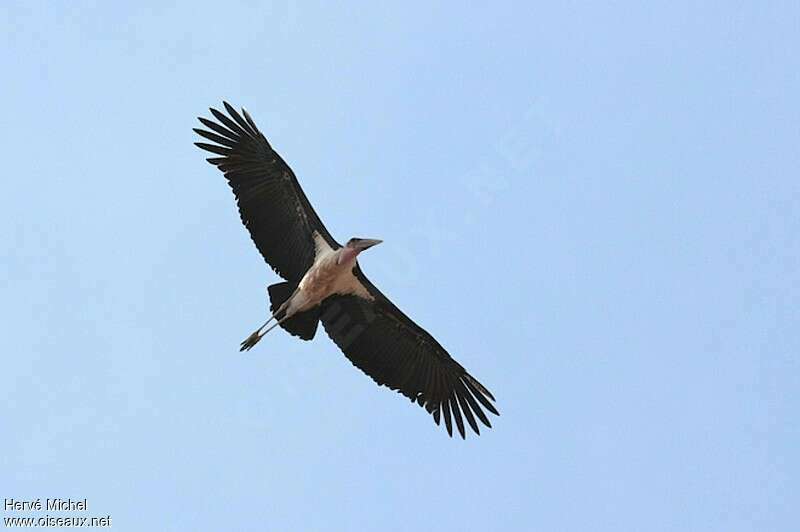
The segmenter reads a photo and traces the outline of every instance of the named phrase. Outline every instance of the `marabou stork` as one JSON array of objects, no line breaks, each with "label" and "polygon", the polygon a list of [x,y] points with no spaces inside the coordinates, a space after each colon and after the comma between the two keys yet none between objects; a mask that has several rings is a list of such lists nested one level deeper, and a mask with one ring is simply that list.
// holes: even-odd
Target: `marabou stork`
[{"label": "marabou stork", "polygon": [[[357,261],[357,255],[382,241],[376,239],[352,238],[342,247],[328,232],[309,202],[292,170],[273,149],[245,109],[240,115],[228,102],[223,102],[229,116],[215,109],[209,109],[218,122],[200,117],[200,121],[208,130],[195,128],[195,132],[215,144],[196,142],[197,146],[217,156],[206,159],[222,171],[236,197],[241,219],[266,262],[286,281],[268,287],[271,315],[268,321],[241,343],[241,350],[249,350],[268,332],[278,325],[293,335],[305,340],[313,339],[320,320],[327,333],[351,362],[375,381],[401,393],[430,412],[437,425],[443,417],[448,434],[452,436],[453,419],[461,437],[465,437],[464,417],[475,433],[480,434],[476,416],[485,426],[492,427],[481,407],[498,416],[492,394],[451,357],[433,337],[404,314],[366,278]],[[264,330],[273,319],[277,322]]]}]

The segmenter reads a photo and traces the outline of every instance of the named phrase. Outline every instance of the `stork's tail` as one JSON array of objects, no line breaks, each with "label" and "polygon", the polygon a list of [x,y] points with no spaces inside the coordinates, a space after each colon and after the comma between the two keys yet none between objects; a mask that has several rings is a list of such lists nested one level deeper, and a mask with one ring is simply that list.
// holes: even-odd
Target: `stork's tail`
[{"label": "stork's tail", "polygon": [[[305,340],[311,340],[315,335],[319,322],[321,311],[320,307],[318,306],[308,310],[294,315],[290,318],[280,323],[281,327],[291,334]],[[279,309],[282,304],[290,298],[297,288],[297,284],[286,282],[270,285],[268,291],[271,303],[270,307],[270,311],[274,313]],[[283,310],[275,318],[283,319]]]}]

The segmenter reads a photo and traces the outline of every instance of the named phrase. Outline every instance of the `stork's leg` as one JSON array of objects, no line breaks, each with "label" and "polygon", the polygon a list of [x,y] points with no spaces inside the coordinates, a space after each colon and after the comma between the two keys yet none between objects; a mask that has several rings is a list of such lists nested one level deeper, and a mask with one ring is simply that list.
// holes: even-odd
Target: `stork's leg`
[{"label": "stork's leg", "polygon": [[249,350],[259,342],[262,337],[289,318],[291,315],[286,315],[281,318],[273,325],[263,332],[261,332],[263,328],[271,322],[276,317],[274,315],[266,322],[241,343],[240,351]]},{"label": "stork's leg", "polygon": [[290,317],[288,314],[287,316],[285,316],[279,320],[274,324],[264,331],[261,335],[262,336],[266,335],[269,332],[282,323]]},{"label": "stork's leg", "polygon": [[260,326],[256,332],[260,331],[269,324],[272,320],[276,318],[277,312],[273,315],[261,326]]},{"label": "stork's leg", "polygon": [[262,337],[276,326],[288,318],[288,316],[284,316],[274,325],[262,333],[261,331],[274,319],[284,311],[288,306],[289,301],[287,300],[276,310],[269,319],[246,339],[241,344],[240,351],[250,350],[254,346],[255,346]]}]

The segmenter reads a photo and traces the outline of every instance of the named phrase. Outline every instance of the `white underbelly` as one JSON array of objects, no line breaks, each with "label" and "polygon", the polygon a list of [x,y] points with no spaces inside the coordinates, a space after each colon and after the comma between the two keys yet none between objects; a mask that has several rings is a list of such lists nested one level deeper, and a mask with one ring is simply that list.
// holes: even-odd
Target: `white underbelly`
[{"label": "white underbelly", "polygon": [[337,265],[333,262],[316,265],[309,270],[299,285],[298,294],[308,308],[316,305],[329,296],[336,294],[352,293],[362,286],[352,273],[352,265]]},{"label": "white underbelly", "polygon": [[328,297],[335,294],[354,294],[369,299],[373,299],[364,287],[352,273],[356,263],[355,258],[342,264],[337,264],[338,254],[325,243],[323,239],[317,238],[317,256],[315,262],[300,282],[298,286],[298,291],[292,301],[292,307],[296,308],[298,312],[309,309],[319,304]]}]

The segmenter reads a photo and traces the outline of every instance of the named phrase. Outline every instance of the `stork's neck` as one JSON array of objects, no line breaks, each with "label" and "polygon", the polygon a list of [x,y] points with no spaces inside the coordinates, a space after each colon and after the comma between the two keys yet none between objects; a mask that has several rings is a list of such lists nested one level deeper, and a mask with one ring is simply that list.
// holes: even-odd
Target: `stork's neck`
[{"label": "stork's neck", "polygon": [[355,260],[356,256],[359,254],[360,250],[346,246],[339,249],[338,252],[337,264],[341,265]]}]

